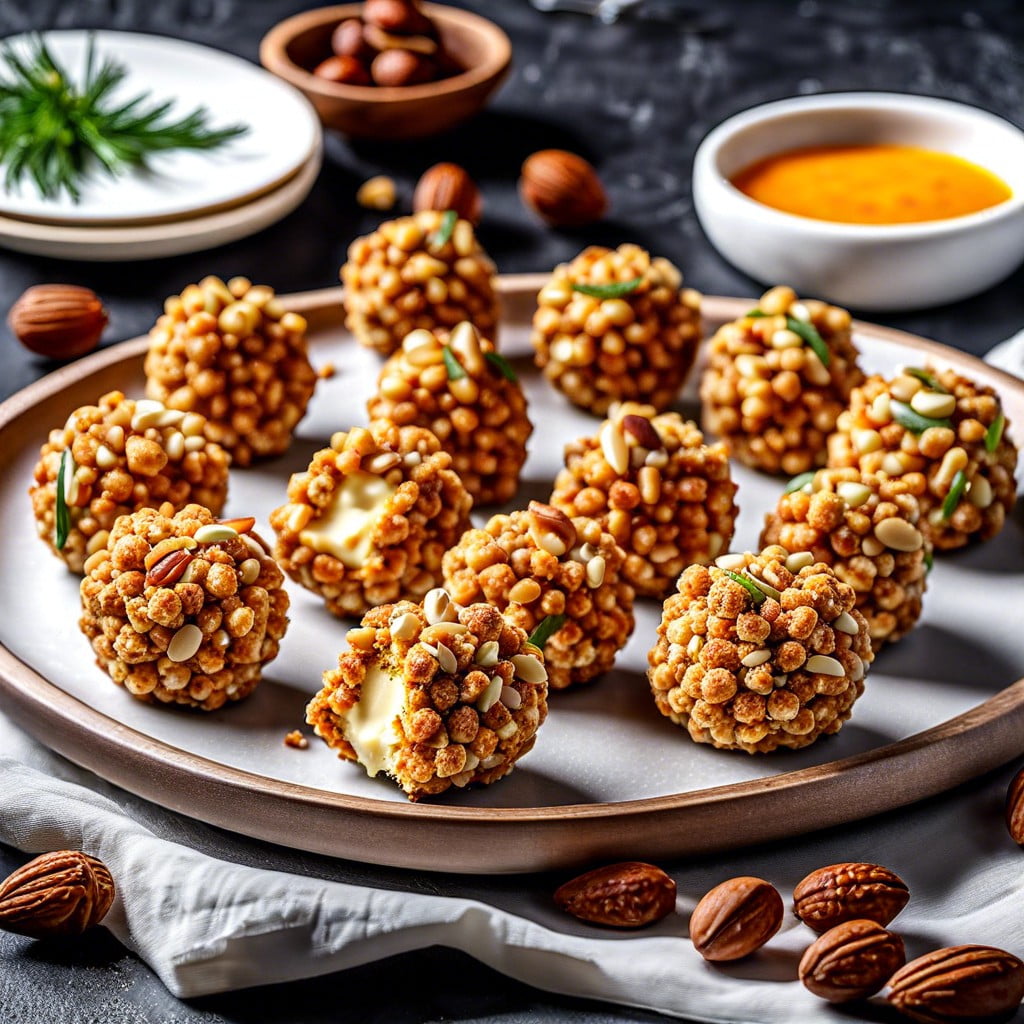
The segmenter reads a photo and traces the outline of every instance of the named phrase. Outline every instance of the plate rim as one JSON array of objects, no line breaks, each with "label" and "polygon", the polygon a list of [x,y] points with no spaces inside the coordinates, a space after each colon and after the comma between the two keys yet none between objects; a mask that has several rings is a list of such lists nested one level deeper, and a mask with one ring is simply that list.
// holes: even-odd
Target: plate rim
[{"label": "plate rim", "polygon": [[[186,815],[254,837],[328,855],[400,867],[466,873],[516,873],[562,867],[604,856],[679,856],[766,842],[852,821],[927,798],[995,768],[1020,753],[1024,718],[1024,676],[962,713],[906,738],[850,756],[770,776],[679,793],[624,801],[503,808],[395,802],[319,789],[223,764],[128,727],[57,686],[26,664],[0,640],[0,693],[14,720],[47,746],[131,792]],[[49,374],[0,403],[0,438],[39,403],[99,371],[142,357],[148,341],[142,337],[108,347]],[[994,379],[1024,402],[1024,382],[966,353],[906,332],[857,320],[855,333],[910,347]],[[269,827],[247,816],[258,798],[293,821],[309,808],[321,813],[339,833],[354,821],[373,826],[356,839],[299,831],[288,821]],[[340,319],[341,287],[281,296],[287,307],[310,317],[311,327]],[[530,300],[548,274],[503,275],[498,286],[505,301]],[[704,317],[714,321],[740,315],[753,299],[703,296]],[[792,811],[792,802],[817,795],[815,821],[798,829],[771,824]],[[726,804],[736,807],[735,824],[708,835],[693,836]],[[909,768],[928,779],[905,791],[879,782],[891,782],[893,769]],[[200,778],[208,803],[199,809],[173,797]],[[389,826],[419,826],[416,843],[395,843]],[[639,817],[663,826],[660,834],[641,841],[633,830]],[[515,827],[525,841],[502,845],[493,828],[501,823]],[[762,820],[751,833],[745,809],[756,805]],[[440,857],[455,835],[463,845],[454,856]],[[942,756],[956,743],[957,758]],[[22,451],[14,445],[2,462]],[[499,844],[503,851],[498,861],[492,855]]]}]

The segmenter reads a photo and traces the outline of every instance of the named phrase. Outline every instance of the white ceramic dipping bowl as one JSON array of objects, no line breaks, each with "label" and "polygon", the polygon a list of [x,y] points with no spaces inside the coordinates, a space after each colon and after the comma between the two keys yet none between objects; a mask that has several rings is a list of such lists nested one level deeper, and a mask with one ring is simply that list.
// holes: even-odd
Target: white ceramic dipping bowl
[{"label": "white ceramic dipping bowl", "polygon": [[[768,103],[733,116],[711,131],[696,152],[693,175],[694,206],[707,236],[723,256],[742,271],[767,284],[789,284],[802,295],[823,298],[861,310],[905,310],[942,304],[971,296],[1002,280],[1024,260],[1024,133],[1005,120],[976,108],[945,100],[901,94],[863,92],[814,95]],[[792,149],[812,146],[875,143],[901,144],[945,152],[968,159],[1000,177],[1011,189],[1010,199],[977,213],[937,221],[892,225],[859,225],[816,220],[779,211],[748,197],[730,183],[730,178],[758,160]]]}]

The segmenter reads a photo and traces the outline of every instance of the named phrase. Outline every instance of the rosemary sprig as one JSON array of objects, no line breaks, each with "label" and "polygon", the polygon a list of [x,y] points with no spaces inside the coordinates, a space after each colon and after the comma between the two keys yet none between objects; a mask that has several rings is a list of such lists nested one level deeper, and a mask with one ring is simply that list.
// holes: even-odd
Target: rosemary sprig
[{"label": "rosemary sprig", "polygon": [[41,36],[33,37],[28,54],[21,55],[9,44],[0,45],[0,164],[5,165],[4,187],[11,191],[31,181],[43,198],[52,199],[66,191],[74,202],[80,201],[82,183],[96,167],[115,178],[132,166],[141,166],[154,153],[177,149],[212,149],[249,131],[242,123],[215,130],[208,125],[208,111],[202,106],[176,121],[169,116],[174,100],[154,104],[146,91],[125,102],[113,100],[111,94],[127,78],[127,68],[110,58],[97,61],[94,37],[89,36],[84,77],[80,87],[52,54]]},{"label": "rosemary sprig", "polygon": [[440,225],[436,231],[428,238],[428,247],[435,250],[443,247],[451,238],[458,219],[457,211],[449,209],[444,211]]},{"label": "rosemary sprig", "polygon": [[[56,484],[55,505],[55,546],[58,551],[62,551],[66,543],[70,528],[70,517],[66,495],[69,480],[74,473],[73,461],[71,455],[70,449],[65,449],[61,456]],[[69,469],[69,461],[73,464]]]},{"label": "rosemary sprig", "polygon": [[517,382],[518,378],[512,366],[504,356],[497,352],[493,351],[485,353],[485,359],[493,365],[505,379],[513,383]]},{"label": "rosemary sprig", "polygon": [[591,297],[606,299],[620,297],[634,292],[645,281],[642,275],[627,281],[602,284],[572,283],[571,289]]},{"label": "rosemary sprig", "polygon": [[448,379],[451,381],[459,380],[467,376],[466,371],[448,345],[442,346],[442,356]]},{"label": "rosemary sprig", "polygon": [[543,651],[550,636],[559,630],[565,622],[567,617],[563,614],[546,616],[536,627],[527,641]]}]

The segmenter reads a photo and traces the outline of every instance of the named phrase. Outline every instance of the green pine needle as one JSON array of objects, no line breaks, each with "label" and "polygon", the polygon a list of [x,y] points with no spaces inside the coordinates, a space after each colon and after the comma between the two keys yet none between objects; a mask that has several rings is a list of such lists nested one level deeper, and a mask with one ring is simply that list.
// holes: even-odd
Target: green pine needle
[{"label": "green pine needle", "polygon": [[200,107],[176,121],[170,115],[174,100],[154,104],[147,91],[124,103],[111,102],[110,93],[127,78],[127,68],[111,59],[96,60],[94,37],[89,36],[84,81],[78,87],[63,66],[53,57],[42,37],[34,37],[28,54],[20,55],[8,44],[0,45],[0,165],[4,166],[4,187],[11,191],[30,181],[43,198],[54,199],[65,191],[76,204],[80,200],[82,182],[98,167],[114,178],[134,166],[142,166],[150,154],[177,149],[213,149],[249,131],[246,125],[236,124],[220,129],[209,128],[207,108]]}]

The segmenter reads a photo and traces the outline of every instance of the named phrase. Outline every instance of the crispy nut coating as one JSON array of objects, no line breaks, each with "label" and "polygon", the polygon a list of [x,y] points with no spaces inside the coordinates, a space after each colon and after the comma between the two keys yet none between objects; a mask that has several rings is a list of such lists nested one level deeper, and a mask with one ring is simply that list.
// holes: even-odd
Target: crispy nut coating
[{"label": "crispy nut coating", "polygon": [[659,712],[687,729],[694,741],[755,753],[807,746],[820,736],[838,732],[863,690],[864,671],[874,658],[866,621],[855,608],[856,592],[823,563],[805,564],[795,573],[785,567],[789,552],[778,546],[769,546],[759,554],[726,554],[710,567],[692,565],[679,577],[678,592],[666,599],[656,645],[649,654],[649,680]]},{"label": "crispy nut coating", "polygon": [[[709,343],[709,364],[700,386],[705,428],[728,443],[731,452],[744,463],[767,472],[795,475],[826,463],[826,441],[846,403],[852,388],[863,380],[852,339],[848,311],[817,300],[799,300],[791,288],[780,286],[767,291],[758,302],[758,316],[747,315],[720,328]],[[828,349],[827,367],[798,331],[814,328]],[[799,330],[789,329],[795,319]]]},{"label": "crispy nut coating", "polygon": [[566,615],[566,621],[548,640],[544,652],[551,689],[560,689],[589,681],[612,667],[617,652],[623,648],[634,628],[633,589],[620,574],[626,557],[612,536],[593,519],[578,517],[571,519],[551,507],[532,502],[530,509],[492,517],[482,529],[469,529],[443,559],[446,589],[461,604],[486,600],[502,611],[508,621],[530,633],[549,615]]},{"label": "crispy nut coating", "polygon": [[430,429],[453,458],[453,467],[477,506],[507,502],[514,496],[527,453],[525,444],[533,429],[526,412],[526,401],[520,382],[508,379],[494,360],[494,345],[465,320],[449,332],[416,330],[405,338],[402,348],[385,363],[378,382],[378,393],[367,402],[370,419],[386,419],[400,426],[412,424]]},{"label": "crispy nut coating", "polygon": [[818,471],[806,485],[781,496],[775,511],[767,514],[760,541],[761,545],[779,544],[798,557],[805,552],[810,561],[830,564],[837,577],[855,589],[857,610],[865,617],[876,654],[884,643],[898,640],[911,629],[920,616],[927,575],[927,556],[932,547],[920,530],[920,512],[917,498],[907,492],[901,481],[853,469],[827,468]]},{"label": "crispy nut coating", "polygon": [[466,319],[484,336],[495,339],[499,312],[494,286],[495,267],[477,241],[471,222],[458,219],[445,239],[443,228],[445,213],[435,210],[423,210],[411,216],[384,222],[371,234],[354,240],[340,274],[345,291],[346,324],[360,343],[389,356],[414,329],[451,328]]},{"label": "crispy nut coating", "polygon": [[[708,562],[729,547],[737,511],[734,497],[737,489],[731,477],[726,447],[720,443],[706,445],[700,429],[673,412],[656,415],[651,407],[624,403],[613,411],[596,436],[582,438],[565,446],[566,467],[556,477],[550,503],[570,516],[595,517],[627,554],[622,574],[640,595],[662,598],[688,564]],[[659,446],[648,448],[639,438],[654,443],[639,423],[641,419],[656,436]]]},{"label": "crispy nut coating", "polygon": [[[186,415],[155,402],[127,399],[119,390],[103,394],[97,403],[74,410],[62,428],[52,430],[40,453],[29,492],[38,534],[74,573],[81,573],[87,557],[107,545],[110,529],[119,516],[169,501],[177,511],[192,501],[219,513],[227,495],[229,455],[220,445],[210,440],[210,424],[199,414]],[[65,474],[65,497],[71,527],[62,550],[56,550],[56,488],[63,452],[68,451]]]},{"label": "crispy nut coating", "polygon": [[928,367],[907,369],[889,381],[875,374],[850,393],[848,409],[841,414],[828,444],[830,466],[856,466],[866,473],[882,473],[918,500],[921,508],[921,528],[937,550],[956,549],[974,540],[989,540],[1001,530],[1016,497],[1015,471],[1019,454],[1011,438],[998,394],[990,387],[974,382],[954,371]]},{"label": "crispy nut coating", "polygon": [[317,378],[308,358],[305,318],[285,310],[270,288],[237,276],[226,283],[212,276],[167,299],[164,312],[150,332],[150,346],[145,360],[146,394],[175,410],[201,412],[208,420],[207,436],[229,450],[235,465],[248,466],[254,459],[279,454],[288,448],[294,428],[304,415]]},{"label": "crispy nut coating", "polygon": [[[525,632],[505,620],[493,605],[478,603],[463,608],[449,601],[450,618],[431,624],[422,604],[403,601],[371,609],[348,637],[351,649],[339,656],[337,669],[324,672],[322,689],[307,706],[307,721],[342,759],[361,762],[371,775],[383,770],[399,784],[412,801],[471,784],[487,785],[506,775],[533,746],[537,730],[547,715],[547,684],[542,655],[528,643]],[[386,674],[390,686],[398,688],[394,719],[381,722],[382,735],[369,738],[359,735],[349,716],[365,696],[371,702],[379,695],[365,693],[365,685],[381,686],[380,674]],[[385,748],[373,763],[356,746],[379,740]]]},{"label": "crispy nut coating", "polygon": [[[271,512],[270,522],[277,534],[275,555],[289,576],[324,598],[329,610],[337,616],[357,616],[374,606],[408,596],[420,598],[441,581],[441,558],[468,527],[472,500],[451,467],[452,459],[429,430],[378,420],[365,427],[334,434],[330,447],[315,453],[307,471],[293,474],[288,484],[288,502]],[[348,506],[358,514],[353,530],[345,526]]]},{"label": "crispy nut coating", "polygon": [[118,518],[111,530],[107,546],[88,557],[81,586],[82,614],[79,625],[92,644],[98,665],[133,696],[143,701],[186,705],[210,711],[248,696],[259,682],[263,665],[275,658],[287,625],[288,598],[280,570],[257,535],[219,532],[224,538],[196,544],[184,575],[163,584],[147,583],[146,556],[159,545],[171,538],[192,538],[216,521],[208,509],[191,503],[178,512],[167,502],[159,509],[146,509]]},{"label": "crispy nut coating", "polygon": [[[672,405],[693,364],[700,338],[700,293],[683,287],[680,271],[664,257],[654,257],[635,244],[624,244],[614,250],[592,245],[570,262],[556,267],[550,281],[539,291],[531,338],[538,364],[547,379],[575,404],[603,416],[614,401],[631,400],[650,404],[660,411]],[[625,294],[603,298],[574,290],[574,285],[602,287],[639,279],[639,286]]]}]

